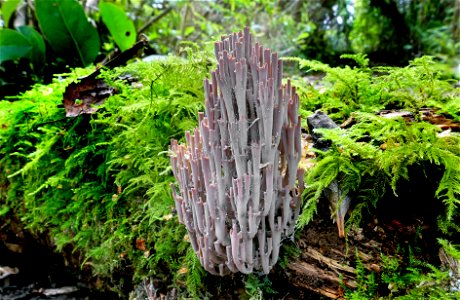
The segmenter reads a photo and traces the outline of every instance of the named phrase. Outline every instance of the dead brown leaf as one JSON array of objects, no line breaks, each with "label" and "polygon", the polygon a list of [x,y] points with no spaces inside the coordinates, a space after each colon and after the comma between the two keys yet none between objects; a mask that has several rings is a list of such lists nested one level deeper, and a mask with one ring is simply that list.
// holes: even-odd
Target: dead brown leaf
[{"label": "dead brown leaf", "polygon": [[86,78],[86,77],[77,82],[72,83],[67,86],[64,95],[63,102],[67,117],[75,117],[81,114],[91,114],[97,111],[98,107],[110,96],[116,93],[116,89],[107,85],[103,79]]},{"label": "dead brown leaf", "polygon": [[139,238],[137,239],[136,240],[136,247],[137,249],[142,251],[146,251],[145,239]]}]

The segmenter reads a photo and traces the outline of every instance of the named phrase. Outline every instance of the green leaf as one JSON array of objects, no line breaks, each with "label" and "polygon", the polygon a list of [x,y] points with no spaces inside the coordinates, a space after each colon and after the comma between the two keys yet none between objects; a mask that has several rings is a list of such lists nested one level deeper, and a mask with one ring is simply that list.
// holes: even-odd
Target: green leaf
[{"label": "green leaf", "polygon": [[130,48],[136,41],[136,32],[134,24],[129,18],[126,14],[124,10],[114,4],[110,3],[100,2],[99,5],[101,15],[104,23],[107,27],[113,38],[115,42],[122,52]]},{"label": "green leaf", "polygon": [[2,29],[0,32],[0,64],[5,61],[28,57],[32,49],[32,46],[26,38],[18,32],[14,30],[8,29]]},{"label": "green leaf", "polygon": [[40,25],[41,31],[55,52],[65,58],[70,59],[77,58],[80,63],[85,67],[94,61],[99,52],[100,46],[99,36],[96,30],[88,20],[80,3],[74,0],[36,0],[35,4],[36,10],[36,15]]},{"label": "green leaf", "polygon": [[193,26],[188,26],[184,31],[184,37],[187,37],[195,31],[195,27]]},{"label": "green leaf", "polygon": [[30,57],[32,61],[35,66],[43,65],[45,61],[45,43],[41,35],[36,30],[31,27],[27,26],[23,26],[16,28],[27,40],[33,47]]},{"label": "green leaf", "polygon": [[12,15],[15,11],[18,5],[21,1],[22,0],[6,0],[2,3],[1,10],[1,14],[2,14],[5,26],[6,27],[8,27],[9,20]]}]

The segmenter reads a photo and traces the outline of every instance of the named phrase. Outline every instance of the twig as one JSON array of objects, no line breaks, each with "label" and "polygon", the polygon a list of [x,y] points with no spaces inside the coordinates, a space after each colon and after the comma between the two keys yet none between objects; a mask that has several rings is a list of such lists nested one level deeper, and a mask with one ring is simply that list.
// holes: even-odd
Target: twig
[{"label": "twig", "polygon": [[349,266],[340,263],[334,260],[323,255],[318,251],[312,248],[313,247],[308,247],[307,250],[306,255],[307,255],[316,260],[325,264],[330,268],[332,269],[336,269],[350,273],[354,274],[356,271],[355,269]]},{"label": "twig", "polygon": [[139,29],[138,30],[137,34],[139,34],[143,32],[154,23],[158,21],[162,18],[172,10],[172,7],[167,7],[163,12],[156,16],[152,18],[148,21]]},{"label": "twig", "polygon": [[[325,296],[332,298],[337,298],[337,297],[333,291],[338,289],[342,284],[350,288],[355,289],[358,285],[354,277],[344,274],[339,275],[335,272],[323,269],[307,262],[298,260],[295,260],[288,265],[289,270],[293,271],[293,275],[303,277],[303,280],[294,280],[293,284],[300,287],[309,289],[322,294]],[[327,293],[323,293],[322,291],[327,291]]]}]

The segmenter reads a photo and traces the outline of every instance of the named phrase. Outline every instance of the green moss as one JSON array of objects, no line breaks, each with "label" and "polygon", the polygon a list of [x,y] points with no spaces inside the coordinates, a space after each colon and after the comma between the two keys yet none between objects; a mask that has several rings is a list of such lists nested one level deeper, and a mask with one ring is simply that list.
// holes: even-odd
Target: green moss
[{"label": "green moss", "polygon": [[[11,216],[19,217],[28,230],[35,233],[48,232],[58,252],[68,245],[83,254],[80,264],[91,265],[96,275],[111,277],[114,273],[131,270],[135,282],[150,274],[171,283],[173,273],[179,269],[182,259],[187,253],[188,243],[184,241],[185,231],[172,214],[174,203],[170,194],[169,183],[173,180],[167,153],[170,138],[182,139],[183,131],[196,127],[197,111],[202,110],[203,96],[202,80],[208,75],[207,65],[195,60],[170,59],[155,63],[137,63],[112,71],[103,72],[103,77],[118,89],[118,94],[109,98],[95,114],[66,119],[64,109],[60,106],[65,86],[81,75],[88,74],[89,70],[76,70],[63,80],[56,80],[48,86],[39,85],[11,101],[0,101],[0,132],[1,206],[7,208],[1,210],[0,219],[7,221]],[[138,79],[138,83],[131,85],[116,78],[123,74],[128,74]],[[113,289],[121,291],[121,283],[114,283]]]},{"label": "green moss", "polygon": [[[445,203],[447,220],[451,221],[460,202],[460,136],[456,131],[441,135],[440,128],[421,119],[420,110],[428,107],[454,121],[460,120],[460,94],[450,80],[443,79],[443,75],[431,57],[423,57],[415,60],[406,68],[366,67],[366,60],[362,57],[348,56],[355,59],[364,67],[358,68],[333,68],[318,62],[300,60],[300,67],[327,73],[323,83],[326,89],[320,90],[310,87],[301,86],[303,115],[307,115],[317,109],[325,110],[339,125],[352,117],[352,126],[346,129],[326,130],[318,130],[327,139],[332,141],[332,148],[326,153],[318,152],[317,164],[305,175],[308,186],[305,192],[304,210],[300,217],[299,227],[306,225],[313,217],[316,210],[316,204],[325,188],[335,179],[340,180],[344,194],[354,192],[355,205],[363,201],[374,206],[390,187],[396,195],[397,183],[402,179],[409,179],[409,168],[414,165],[422,168],[428,164],[439,166],[443,171],[442,179],[437,183],[436,198]],[[412,122],[407,122],[402,118],[385,118],[375,114],[382,110],[400,110],[413,113],[416,119]]]},{"label": "green moss", "polygon": [[[366,270],[361,261],[357,257],[356,266],[356,270],[357,288],[353,290],[347,288],[345,298],[357,300],[360,299],[458,299],[460,292],[456,291],[449,291],[450,279],[449,270],[443,268],[439,268],[424,262],[416,258],[415,251],[409,246],[405,251],[400,250],[392,256],[381,255],[381,265],[382,269],[379,274]],[[440,244],[446,251],[456,259],[460,259],[458,249],[453,246],[444,240],[439,240]],[[380,286],[380,290],[376,289]]]}]

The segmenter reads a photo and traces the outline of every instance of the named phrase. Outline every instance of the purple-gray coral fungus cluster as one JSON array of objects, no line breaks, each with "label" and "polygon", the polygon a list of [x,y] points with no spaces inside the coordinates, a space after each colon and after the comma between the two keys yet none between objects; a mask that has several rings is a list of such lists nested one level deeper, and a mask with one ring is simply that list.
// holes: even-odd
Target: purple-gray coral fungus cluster
[{"label": "purple-gray coral fungus cluster", "polygon": [[300,196],[303,190],[303,171],[297,167],[301,156],[301,126],[298,114],[300,100],[289,80],[286,85],[282,85],[283,64],[275,53],[252,41],[252,37],[247,27],[244,32],[234,33],[215,43],[215,54],[218,61],[217,69],[211,73],[211,80],[204,80],[205,98],[205,114],[199,113],[199,127],[192,133],[186,131],[186,145],[180,145],[175,139],[170,143],[172,168],[179,187],[171,185],[179,219],[186,226],[192,246],[202,265],[209,273],[222,276],[231,272],[249,273],[262,270],[266,275],[277,262],[282,239],[292,236],[300,208]]}]

